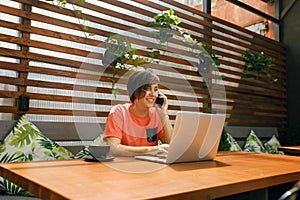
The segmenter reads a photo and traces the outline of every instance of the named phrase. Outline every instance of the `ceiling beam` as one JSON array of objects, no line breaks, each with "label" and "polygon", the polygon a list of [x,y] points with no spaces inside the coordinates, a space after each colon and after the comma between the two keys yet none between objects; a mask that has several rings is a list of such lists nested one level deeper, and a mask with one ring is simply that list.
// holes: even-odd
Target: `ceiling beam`
[{"label": "ceiling beam", "polygon": [[258,15],[273,22],[278,24],[280,22],[279,19],[277,19],[271,16],[266,14],[267,13],[261,12],[261,11],[250,6],[240,1],[236,0],[225,0],[232,3],[253,13]]}]

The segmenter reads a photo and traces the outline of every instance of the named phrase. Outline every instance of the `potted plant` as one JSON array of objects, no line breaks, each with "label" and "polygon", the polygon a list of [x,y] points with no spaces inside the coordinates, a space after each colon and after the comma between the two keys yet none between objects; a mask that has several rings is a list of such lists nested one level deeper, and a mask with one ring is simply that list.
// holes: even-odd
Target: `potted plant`
[{"label": "potted plant", "polygon": [[170,9],[170,10],[163,11],[163,13],[162,14],[158,14],[153,17],[154,18],[154,22],[150,22],[149,21],[148,26],[160,28],[159,31],[160,32],[153,32],[154,37],[160,40],[160,43],[164,43],[168,41],[168,39],[173,37],[174,33],[174,31],[179,31],[180,33],[181,29],[177,25],[181,23],[181,20],[175,15],[174,14],[174,10]]},{"label": "potted plant", "polygon": [[199,52],[196,56],[198,59],[199,60],[197,64],[198,70],[198,72],[205,74],[209,73],[211,71],[211,67],[214,65],[219,66],[220,64],[217,56],[213,53],[212,52],[212,48],[211,44],[203,42],[204,43],[199,43],[202,47],[202,51]]},{"label": "potted plant", "polygon": [[106,46],[106,50],[103,56],[102,63],[105,65],[109,65],[116,69],[116,68],[123,69],[128,69],[130,65],[127,65],[127,61],[132,60],[136,52],[136,50],[131,48],[131,43],[125,38],[120,36],[114,37],[112,35],[105,40]]},{"label": "potted plant", "polygon": [[112,93],[117,96],[118,92],[116,88],[115,89],[115,84],[116,80],[119,75],[118,71],[121,70],[131,70],[141,64],[144,63],[148,62],[148,60],[144,58],[139,57],[137,54],[138,54],[137,50],[131,47],[131,44],[125,37],[112,35],[106,39],[105,41],[106,47],[106,49],[103,55],[102,62],[105,66],[114,68],[113,69],[113,74],[111,78],[109,78],[112,82]]},{"label": "potted plant", "polygon": [[251,50],[247,49],[245,55],[243,55],[243,59],[246,63],[243,70],[245,74],[253,74],[256,76],[256,80],[261,74],[265,74],[268,78],[269,77],[272,82],[276,82],[279,80],[278,79],[273,77],[270,72],[270,67],[273,66],[272,61],[273,60],[272,57],[268,56],[263,52],[257,53],[259,52],[252,52]]},{"label": "potted plant", "polygon": [[165,11],[164,10],[162,14],[158,14],[154,16],[154,21],[147,24],[152,27],[156,27],[160,28],[159,32],[153,32],[154,37],[159,39],[161,44],[167,42],[169,38],[179,36],[173,33],[177,32],[183,37],[177,38],[182,40],[186,44],[192,48],[192,51],[196,51],[195,56],[199,61],[197,65],[199,72],[205,74],[209,73],[213,64],[219,66],[218,57],[212,52],[212,48],[211,44],[203,42],[203,43],[199,42],[195,39],[192,38],[190,34],[185,33],[179,26],[181,21],[175,14],[174,10],[170,9],[170,10]]}]

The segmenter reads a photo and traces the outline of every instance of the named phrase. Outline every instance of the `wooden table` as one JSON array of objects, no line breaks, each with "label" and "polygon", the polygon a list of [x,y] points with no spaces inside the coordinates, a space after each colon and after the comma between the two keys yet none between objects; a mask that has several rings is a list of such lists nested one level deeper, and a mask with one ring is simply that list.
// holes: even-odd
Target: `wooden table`
[{"label": "wooden table", "polygon": [[0,164],[0,175],[5,178],[15,183],[39,197],[46,200],[72,199],[76,200],[101,199],[154,199],[158,198],[165,199],[211,199],[267,187],[284,183],[292,182],[300,179],[300,157],[292,156],[249,153],[243,152],[220,152],[214,161],[209,161],[166,165],[136,160],[132,158],[115,158],[114,161],[105,163],[95,162],[87,162],[83,160],[71,160],[39,162]]},{"label": "wooden table", "polygon": [[300,156],[300,146],[282,146],[278,147],[279,152],[280,151],[282,151],[287,155],[293,155]]}]

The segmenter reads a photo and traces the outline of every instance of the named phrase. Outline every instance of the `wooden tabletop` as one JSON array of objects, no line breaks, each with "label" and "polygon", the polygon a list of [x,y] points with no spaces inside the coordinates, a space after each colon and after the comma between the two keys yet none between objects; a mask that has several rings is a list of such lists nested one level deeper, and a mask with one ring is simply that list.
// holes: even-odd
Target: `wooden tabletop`
[{"label": "wooden tabletop", "polygon": [[290,155],[295,155],[300,156],[300,146],[282,146],[278,147],[278,149],[279,151],[283,151],[285,154]]},{"label": "wooden tabletop", "polygon": [[188,198],[205,199],[210,199],[258,189],[289,182],[295,181],[300,179],[300,157],[294,156],[262,154],[241,152],[220,152],[214,161],[209,161],[166,165],[137,160],[130,158],[116,158],[111,162],[102,163],[98,162],[87,162],[83,160],[71,160],[2,164],[0,166],[0,175],[5,178],[14,182],[35,195],[47,200],[72,199],[76,200],[101,199],[154,199],[159,198],[164,199],[184,199]]}]

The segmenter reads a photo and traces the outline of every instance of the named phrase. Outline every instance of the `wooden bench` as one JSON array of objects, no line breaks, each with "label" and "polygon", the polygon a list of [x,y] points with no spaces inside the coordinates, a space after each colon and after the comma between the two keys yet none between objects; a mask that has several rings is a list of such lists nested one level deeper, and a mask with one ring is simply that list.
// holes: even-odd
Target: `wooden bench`
[{"label": "wooden bench", "polygon": [[[41,132],[52,140],[56,142],[60,145],[65,147],[73,153],[76,153],[81,150],[84,146],[88,146],[96,137],[100,135],[104,127],[99,124],[93,123],[85,123],[63,122],[39,122],[37,121],[32,123],[37,126]],[[264,144],[266,142],[274,135],[278,138],[278,132],[276,127],[259,127],[229,126],[225,126],[225,130],[232,135],[239,145],[243,147],[246,141],[246,139],[251,130],[251,128]],[[14,120],[0,120],[0,125],[1,129],[0,136],[0,142],[4,139],[12,129],[17,122]]]},{"label": "wooden bench", "polygon": [[[100,135],[102,131],[102,127],[98,124],[94,123],[90,123],[58,122],[42,122],[36,121],[32,122],[45,136],[71,151],[74,155],[75,154],[80,151],[85,146],[87,146],[92,143],[94,139]],[[14,127],[17,121],[15,120],[0,120],[0,128],[1,126],[0,135],[0,141],[3,141],[4,139]]]}]

